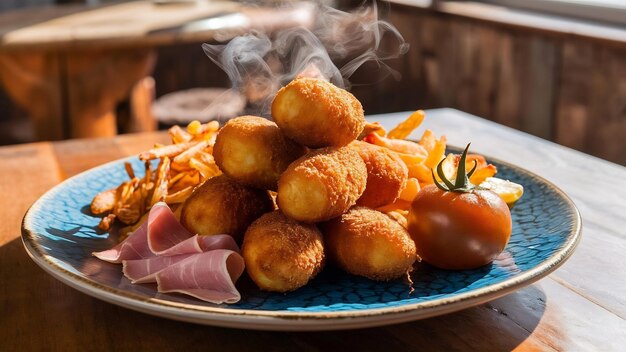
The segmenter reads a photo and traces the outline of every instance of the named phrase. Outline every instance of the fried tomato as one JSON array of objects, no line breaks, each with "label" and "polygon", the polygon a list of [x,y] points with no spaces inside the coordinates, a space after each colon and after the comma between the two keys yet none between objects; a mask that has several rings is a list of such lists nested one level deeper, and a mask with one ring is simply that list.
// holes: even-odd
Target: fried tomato
[{"label": "fried tomato", "polygon": [[365,124],[364,112],[361,103],[350,93],[324,80],[313,78],[298,78],[279,90],[273,101],[271,110],[273,119],[286,135],[299,143],[312,148],[319,148],[329,146],[344,146],[356,139],[364,128]]},{"label": "fried tomato", "polygon": [[360,141],[354,141],[349,146],[357,151],[365,163],[368,175],[366,188],[362,196],[358,199],[356,204],[372,208],[376,208],[384,205],[393,203],[398,197],[405,186],[408,178],[408,169],[400,157],[395,153],[386,148],[381,147]]},{"label": "fried tomato", "polygon": [[273,201],[267,191],[248,187],[237,183],[223,174],[209,179],[197,189],[182,205],[181,224],[191,232],[201,235],[230,234],[240,244],[244,233],[249,225],[263,214],[274,209]]},{"label": "fried tomato", "polygon": [[215,161],[222,172],[238,182],[251,186],[264,189],[276,190],[278,178],[290,163],[305,153],[306,149],[291,140],[286,138],[275,123],[263,118],[254,116],[242,116],[228,121],[218,133],[213,150]]},{"label": "fried tomato", "polygon": [[346,146],[339,148],[330,147],[311,151],[292,163],[279,179],[278,186],[277,204],[284,214],[294,219],[310,223],[328,220],[342,214],[354,205],[365,189],[367,178],[367,172],[365,164],[356,151]]},{"label": "fried tomato", "polygon": [[315,225],[298,222],[287,217],[278,210],[262,216],[249,227],[245,234],[242,249],[247,271],[251,279],[263,290],[278,292],[289,292],[303,286],[320,272],[325,262],[323,236]]},{"label": "fried tomato", "polygon": [[328,257],[341,268],[351,274],[362,276],[379,281],[387,281],[400,277],[410,270],[417,257],[415,244],[406,229],[396,221],[381,212],[364,207],[354,207],[344,214],[323,224],[323,229]]}]

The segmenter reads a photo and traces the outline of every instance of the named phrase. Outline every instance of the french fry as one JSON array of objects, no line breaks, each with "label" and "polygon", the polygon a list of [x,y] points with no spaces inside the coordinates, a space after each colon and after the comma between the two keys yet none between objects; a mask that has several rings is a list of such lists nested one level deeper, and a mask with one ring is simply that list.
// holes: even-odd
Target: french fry
[{"label": "french fry", "polygon": [[408,226],[408,218],[407,220],[408,215],[408,211],[404,210],[396,209],[398,210],[393,210],[385,213],[387,214],[387,215],[396,221],[406,229]]},{"label": "french fry", "polygon": [[151,160],[165,157],[172,158],[182,153],[191,147],[197,144],[199,142],[184,142],[186,143],[175,144],[159,147],[154,148],[140,154],[139,157],[142,160]]},{"label": "french fry", "polygon": [[168,204],[175,204],[182,203],[193,193],[194,187],[195,186],[189,186],[187,187],[182,189],[174,193],[170,194],[167,195],[164,200]]},{"label": "french fry", "polygon": [[116,217],[114,214],[110,214],[103,218],[102,218],[97,227],[104,231],[109,231],[112,225],[112,224]]},{"label": "french fry", "polygon": [[404,189],[401,192],[398,199],[410,202],[412,202],[419,192],[421,188],[417,179],[415,178],[409,178]]},{"label": "french fry", "polygon": [[360,140],[373,133],[374,133],[380,136],[384,136],[387,134],[386,131],[379,122],[369,123],[371,122],[366,122],[365,126],[363,130],[357,139]]},{"label": "french fry", "polygon": [[99,193],[94,197],[91,203],[90,208],[91,212],[96,215],[104,214],[105,213],[111,211],[114,207],[116,203],[116,187]]},{"label": "french fry", "polygon": [[172,176],[168,182],[168,187],[171,188],[172,188],[174,184],[175,184],[186,175],[182,172],[177,174],[173,177]]},{"label": "french fry", "polygon": [[428,154],[426,150],[421,146],[417,143],[410,141],[398,139],[392,139],[380,136],[376,134],[370,134],[363,140],[369,143],[388,148],[394,151],[407,154]]},{"label": "french fry", "polygon": [[195,158],[191,158],[189,164],[192,168],[196,170],[200,173],[202,180],[205,180],[212,177],[217,176],[221,174],[221,172],[217,166],[214,162],[210,163]]},{"label": "french fry", "polygon": [[446,145],[446,140],[445,136],[440,137],[442,138],[435,140],[433,147],[429,152],[429,157],[425,160],[424,164],[430,169],[434,169],[437,165],[444,157]]},{"label": "french fry", "polygon": [[208,147],[208,141],[202,141],[190,147],[186,150],[175,157],[174,156],[173,162],[177,164],[188,164],[189,160],[204,149]]},{"label": "french fry", "polygon": [[424,132],[418,143],[421,146],[429,153],[435,148],[435,145],[437,140],[433,132],[429,129],[428,129],[424,131]]},{"label": "french fry", "polygon": [[176,144],[188,142],[194,137],[192,135],[178,125],[175,125],[168,130],[168,133],[171,139],[173,144]]},{"label": "french fry", "polygon": [[375,209],[384,213],[388,213],[394,211],[407,211],[410,209],[411,203],[410,201],[403,200],[398,198],[395,202]]},{"label": "french fry", "polygon": [[477,168],[470,178],[470,182],[475,185],[478,185],[484,181],[489,177],[493,177],[497,172],[497,167],[491,164],[488,164],[481,168]]},{"label": "french fry", "polygon": [[395,152],[402,160],[405,164],[409,165],[410,164],[420,164],[424,162],[428,158],[428,154],[410,154],[398,152]]},{"label": "french fry", "polygon": [[413,113],[404,121],[399,124],[388,133],[386,137],[393,139],[404,139],[408,137],[414,130],[420,126],[424,119],[425,115],[423,110],[418,110]]},{"label": "french fry", "polygon": [[151,207],[158,202],[162,200],[167,196],[168,190],[168,179],[170,168],[170,160],[168,157],[164,157],[157,168],[156,173],[156,177],[154,189],[151,199],[149,203],[149,207]]},{"label": "french fry", "polygon": [[134,179],[135,177],[134,171],[131,164],[128,162],[126,162],[124,163],[125,169],[130,179]]},{"label": "french fry", "polygon": [[168,193],[174,193],[179,191],[185,188],[191,187],[192,189],[199,184],[200,180],[200,176],[199,172],[195,170],[191,170],[191,171],[179,174],[179,175],[183,175],[173,184],[168,184]]}]

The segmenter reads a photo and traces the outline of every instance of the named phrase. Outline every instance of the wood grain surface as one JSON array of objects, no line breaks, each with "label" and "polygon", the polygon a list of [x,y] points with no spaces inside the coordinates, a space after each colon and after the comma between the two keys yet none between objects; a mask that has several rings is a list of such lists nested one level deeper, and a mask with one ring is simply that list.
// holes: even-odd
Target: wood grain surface
[{"label": "wood grain surface", "polygon": [[[147,133],[110,138],[33,144],[0,148],[0,205],[0,317],[0,351],[49,350],[53,351],[134,350],[182,350],[345,351],[466,350],[489,351],[623,351],[626,341],[626,224],[623,212],[626,207],[626,189],[612,187],[626,178],[626,168],[581,153],[477,117],[449,109],[427,111],[425,126],[447,136],[450,144],[459,146],[471,141],[473,150],[523,167],[548,179],[569,194],[581,211],[584,227],[582,240],[573,256],[557,271],[536,283],[495,301],[451,314],[429,319],[385,327],[337,332],[293,333],[249,331],[188,324],[150,316],[108,304],[76,291],[53,279],[31,261],[23,248],[20,237],[20,221],[29,205],[51,187],[70,176],[108,161],[135,154],[167,139],[165,133]],[[406,116],[408,112],[369,117],[391,127]],[[423,127],[412,137],[420,137]]]}]

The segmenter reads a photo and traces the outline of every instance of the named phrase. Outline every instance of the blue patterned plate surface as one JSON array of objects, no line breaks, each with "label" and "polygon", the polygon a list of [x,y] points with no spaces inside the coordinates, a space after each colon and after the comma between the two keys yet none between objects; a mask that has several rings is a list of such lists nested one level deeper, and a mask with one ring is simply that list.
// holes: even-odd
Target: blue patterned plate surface
[{"label": "blue patterned plate surface", "polygon": [[99,218],[90,215],[89,204],[94,195],[103,190],[114,187],[127,178],[123,165],[126,160],[132,162],[135,170],[143,170],[142,163],[135,157],[106,164],[70,178],[41,197],[25,215],[22,227],[24,245],[32,259],[47,272],[68,285],[95,297],[124,307],[167,318],[218,326],[273,330],[331,330],[378,326],[425,318],[458,310],[486,302],[511,292],[535,281],[553,271],[569,257],[580,239],[581,223],[580,215],[571,200],[560,190],[542,178],[514,166],[487,158],[499,168],[498,176],[525,185],[525,194],[512,211],[513,231],[509,244],[494,263],[476,270],[462,271],[443,271],[418,263],[412,275],[412,289],[406,280],[381,283],[327,269],[305,287],[288,294],[262,293],[244,276],[238,283],[243,299],[235,305],[215,305],[177,294],[160,294],[153,284],[133,285],[122,274],[121,265],[109,264],[92,257],[90,253],[113,247],[117,238],[97,230]]}]

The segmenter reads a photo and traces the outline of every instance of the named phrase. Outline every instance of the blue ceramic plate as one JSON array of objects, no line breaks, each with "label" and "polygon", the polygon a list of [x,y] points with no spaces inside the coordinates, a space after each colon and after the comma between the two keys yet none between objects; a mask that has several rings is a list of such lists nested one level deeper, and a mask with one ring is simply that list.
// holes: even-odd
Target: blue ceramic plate
[{"label": "blue ceramic plate", "polygon": [[122,274],[121,265],[109,264],[91,256],[92,252],[111,248],[116,242],[116,237],[97,230],[99,218],[90,215],[89,206],[92,198],[100,191],[114,187],[127,178],[123,165],[124,160],[132,162],[135,170],[143,170],[143,164],[135,157],[109,163],[70,178],[41,197],[25,215],[22,227],[23,242],[31,258],[47,272],[68,285],[97,298],[138,311],[173,319],[217,326],[271,330],[325,330],[358,328],[385,325],[430,317],[462,309],[489,301],[525,286],[552,272],[571,255],[580,238],[581,224],[580,215],[571,200],[558,188],[536,175],[514,166],[487,158],[499,168],[498,176],[525,185],[525,194],[512,211],[513,232],[507,247],[494,263],[476,270],[462,271],[443,271],[418,263],[412,275],[412,289],[406,280],[381,283],[327,269],[305,287],[288,294],[262,293],[244,276],[238,283],[243,299],[235,305],[215,305],[177,294],[160,294],[153,284],[132,285]]}]

